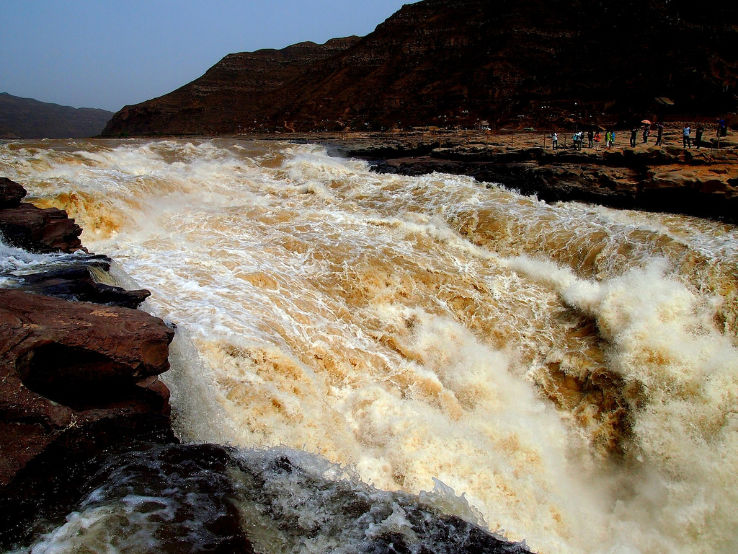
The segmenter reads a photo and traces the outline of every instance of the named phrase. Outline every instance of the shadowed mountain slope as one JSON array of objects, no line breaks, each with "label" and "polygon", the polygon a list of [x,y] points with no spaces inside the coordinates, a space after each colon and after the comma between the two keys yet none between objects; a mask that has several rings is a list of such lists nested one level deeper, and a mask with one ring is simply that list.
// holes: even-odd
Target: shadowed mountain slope
[{"label": "shadowed mountain slope", "polygon": [[7,93],[0,93],[0,138],[77,138],[95,136],[101,132],[114,113],[102,109],[84,108],[76,108],[50,103],[41,102],[33,99],[16,97]]},{"label": "shadowed mountain slope", "polygon": [[622,0],[616,3],[600,0],[523,0],[513,3],[500,0],[426,0],[405,6],[364,38],[337,39],[322,45],[303,43],[278,51],[270,50],[228,55],[200,78],[168,95],[133,106],[127,106],[111,120],[104,134],[211,133],[269,130],[376,129],[416,125],[467,126],[484,119],[496,124],[515,122],[520,126],[551,123],[613,121],[654,114],[678,116],[714,115],[737,110],[738,72],[738,4],[719,2],[698,5],[684,0]]}]

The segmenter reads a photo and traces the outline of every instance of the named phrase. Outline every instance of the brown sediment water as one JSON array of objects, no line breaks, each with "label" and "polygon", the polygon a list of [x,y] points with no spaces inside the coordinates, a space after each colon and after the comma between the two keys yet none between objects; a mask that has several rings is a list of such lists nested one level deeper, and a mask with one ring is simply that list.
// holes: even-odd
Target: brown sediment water
[{"label": "brown sediment water", "polygon": [[480,512],[487,526],[542,552],[647,551],[721,552],[735,548],[738,454],[738,352],[736,339],[738,236],[735,226],[684,216],[615,210],[576,203],[549,204],[497,186],[488,188],[469,178],[439,174],[411,177],[372,174],[365,162],[330,157],[320,146],[232,140],[29,141],[0,145],[0,173],[24,185],[37,205],[63,207],[84,229],[83,244],[113,257],[128,276],[152,292],[148,310],[177,324],[189,347],[173,354],[178,360],[170,377],[177,429],[185,440],[227,442],[243,448],[281,446],[307,451],[354,469],[362,480],[384,490],[428,491],[438,479]]}]

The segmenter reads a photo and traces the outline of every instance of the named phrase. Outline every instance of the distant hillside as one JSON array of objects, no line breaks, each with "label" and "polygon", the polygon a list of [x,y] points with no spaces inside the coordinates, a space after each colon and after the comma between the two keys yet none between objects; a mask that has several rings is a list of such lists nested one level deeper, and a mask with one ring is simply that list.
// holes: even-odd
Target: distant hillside
[{"label": "distant hillside", "polygon": [[102,109],[84,108],[76,108],[50,103],[41,102],[33,99],[16,97],[6,93],[0,93],[0,138],[77,138],[95,136],[100,134],[113,113]]},{"label": "distant hillside", "polygon": [[455,0],[428,0],[406,5],[364,38],[337,39],[322,45],[303,43],[289,48],[228,55],[198,79],[169,94],[119,111],[106,127],[104,134],[211,133],[269,130],[372,129],[421,125],[468,126],[485,119],[496,125],[560,125],[632,120],[656,116],[714,116],[738,110],[738,2],[696,2],[689,0]]},{"label": "distant hillside", "polygon": [[[107,126],[102,134],[111,135],[125,134],[138,135],[167,133],[172,134],[198,134],[231,133],[246,129],[282,127],[289,114],[274,108],[285,104],[280,92],[317,67],[328,67],[327,61],[337,57],[359,41],[359,36],[331,40],[322,45],[309,42],[298,43],[280,50],[265,49],[254,52],[229,54],[198,79],[164,96],[133,106],[124,107]],[[275,124],[272,119],[274,112],[283,119]]]}]

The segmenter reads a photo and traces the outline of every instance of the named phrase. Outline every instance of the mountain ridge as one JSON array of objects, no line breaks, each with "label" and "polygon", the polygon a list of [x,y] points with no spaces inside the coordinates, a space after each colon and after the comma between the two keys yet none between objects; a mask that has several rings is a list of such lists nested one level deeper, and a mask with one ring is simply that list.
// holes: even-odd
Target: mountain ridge
[{"label": "mountain ridge", "polygon": [[698,7],[684,0],[622,0],[615,5],[604,0],[525,0],[512,4],[499,0],[425,0],[404,6],[365,37],[352,37],[296,50],[297,44],[278,51],[230,54],[197,79],[171,93],[119,111],[110,122],[103,134],[221,134],[255,131],[296,130],[303,131],[385,129],[424,125],[469,127],[488,119],[492,125],[558,125],[624,121],[647,116],[714,115],[735,111],[738,106],[738,25],[738,6],[713,3]]},{"label": "mountain ridge", "polygon": [[79,108],[44,102],[31,98],[25,98],[12,95],[6,92],[0,92],[0,138],[19,138],[23,139],[44,138],[80,138],[98,135],[112,116],[113,112],[95,108]]}]

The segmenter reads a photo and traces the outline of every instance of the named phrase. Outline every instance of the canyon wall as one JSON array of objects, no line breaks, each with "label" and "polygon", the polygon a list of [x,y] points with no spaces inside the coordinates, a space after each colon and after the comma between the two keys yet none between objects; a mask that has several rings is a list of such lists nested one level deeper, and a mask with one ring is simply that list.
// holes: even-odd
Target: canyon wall
[{"label": "canyon wall", "polygon": [[738,7],[733,3],[699,4],[684,1],[624,0],[617,2],[573,0],[528,0],[512,3],[499,0],[428,0],[406,5],[367,36],[331,40],[322,45],[304,42],[282,49],[228,55],[198,79],[169,94],[120,110],[105,128],[103,135],[210,134],[269,131],[372,130],[415,126],[468,127],[487,120],[492,125],[531,126],[626,122],[644,118],[713,117],[737,110]]}]

